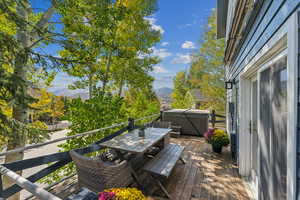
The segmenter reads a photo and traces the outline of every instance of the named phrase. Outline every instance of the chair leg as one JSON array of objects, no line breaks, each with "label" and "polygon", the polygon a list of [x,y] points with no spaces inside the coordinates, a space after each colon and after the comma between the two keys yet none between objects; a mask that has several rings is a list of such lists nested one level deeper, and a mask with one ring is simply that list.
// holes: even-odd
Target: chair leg
[{"label": "chair leg", "polygon": [[186,161],[181,157],[180,156],[180,161],[184,164],[186,164]]},{"label": "chair leg", "polygon": [[151,175],[151,176],[160,188],[167,197],[169,199],[171,199],[171,197],[167,190],[166,189],[159,180]]}]

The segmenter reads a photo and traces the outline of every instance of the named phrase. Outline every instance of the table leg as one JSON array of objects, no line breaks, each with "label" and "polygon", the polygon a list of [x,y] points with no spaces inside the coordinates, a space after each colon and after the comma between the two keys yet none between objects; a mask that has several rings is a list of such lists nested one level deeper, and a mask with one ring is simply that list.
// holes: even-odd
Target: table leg
[{"label": "table leg", "polygon": [[186,164],[186,161],[181,157],[179,158],[183,164]]},{"label": "table leg", "polygon": [[163,141],[164,139],[164,148],[170,144],[170,134],[168,134],[164,137]]},{"label": "table leg", "polygon": [[157,180],[159,179],[151,175],[152,179],[156,182],[159,187],[168,198],[169,199],[171,199],[171,197],[167,190],[166,189],[162,184],[160,181],[161,180]]},{"label": "table leg", "polygon": [[[138,186],[142,191],[143,187],[138,178],[138,176],[136,172],[134,171],[132,166],[130,162],[129,161],[132,157],[130,157],[128,161],[129,166],[130,165],[131,170],[131,174],[134,180]],[[116,152],[119,158],[123,160],[125,160],[124,156],[120,151],[116,150]]]},{"label": "table leg", "polygon": [[138,176],[134,170],[133,170],[131,166],[131,174],[134,180],[137,184],[139,189],[141,189],[143,191],[144,190],[143,186],[140,182],[138,178]]}]

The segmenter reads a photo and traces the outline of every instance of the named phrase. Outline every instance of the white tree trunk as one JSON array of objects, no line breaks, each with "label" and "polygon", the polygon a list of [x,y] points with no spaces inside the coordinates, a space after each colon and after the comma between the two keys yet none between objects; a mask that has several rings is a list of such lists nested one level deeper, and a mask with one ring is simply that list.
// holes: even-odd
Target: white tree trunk
[{"label": "white tree trunk", "polygon": [[[49,20],[52,16],[55,10],[53,6],[49,7],[44,13],[39,21],[35,25],[35,27],[32,31],[28,25],[29,17],[32,11],[29,0],[22,0],[22,3],[17,3],[17,13],[24,21],[18,24],[16,37],[22,48],[17,56],[16,56],[14,68],[14,74],[22,79],[26,81],[27,79],[27,70],[28,60],[30,55],[28,51],[30,48],[34,48],[36,41],[40,41],[39,37],[42,37],[37,33],[47,26]],[[20,130],[13,130],[14,135],[8,139],[7,150],[10,150],[21,147],[24,147],[26,142],[26,138],[24,133],[20,132]],[[22,105],[15,105],[12,112],[14,119],[23,123],[27,123],[28,116],[26,106]],[[23,160],[24,156],[24,152],[20,153],[15,153],[7,155],[5,159],[5,163],[7,163],[19,160]],[[4,176],[3,179],[3,187],[6,188],[14,184],[11,180]],[[9,200],[20,200],[20,195],[19,193],[9,198]],[[21,89],[23,93],[27,93],[28,88],[24,85]],[[21,170],[18,174],[22,175]]]},{"label": "white tree trunk", "polygon": [[[17,30],[17,39],[20,43],[24,50],[16,57],[14,69],[14,74],[24,80],[26,80],[26,67],[28,60],[28,54],[25,49],[30,46],[30,39],[28,31],[27,23],[23,23]],[[20,130],[13,130],[13,136],[9,138],[7,148],[9,150],[25,146],[25,138],[23,133],[20,133]],[[13,108],[13,118],[20,122],[27,123],[27,110],[25,106],[19,105],[15,105]],[[17,5],[17,12],[19,16],[23,19],[27,21],[28,19],[30,7],[28,1],[24,1],[23,5]],[[23,152],[19,153],[15,153],[7,155],[5,159],[5,163],[12,162],[18,160],[22,160],[24,156]],[[3,185],[5,189],[15,183],[8,178],[4,176],[3,179]],[[9,198],[9,200],[16,200],[20,199],[20,194],[18,193]],[[27,93],[27,89],[25,85],[21,89],[23,93]],[[18,174],[22,175],[21,170]]]}]

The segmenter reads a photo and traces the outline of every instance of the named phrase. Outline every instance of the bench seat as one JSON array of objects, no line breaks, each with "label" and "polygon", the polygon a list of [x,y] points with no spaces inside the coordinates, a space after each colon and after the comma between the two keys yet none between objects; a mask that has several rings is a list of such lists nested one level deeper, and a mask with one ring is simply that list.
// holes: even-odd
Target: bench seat
[{"label": "bench seat", "polygon": [[181,155],[184,149],[184,147],[176,144],[169,144],[150,161],[145,165],[143,169],[155,175],[158,175],[167,178],[169,177],[176,163],[180,158],[181,160]]}]

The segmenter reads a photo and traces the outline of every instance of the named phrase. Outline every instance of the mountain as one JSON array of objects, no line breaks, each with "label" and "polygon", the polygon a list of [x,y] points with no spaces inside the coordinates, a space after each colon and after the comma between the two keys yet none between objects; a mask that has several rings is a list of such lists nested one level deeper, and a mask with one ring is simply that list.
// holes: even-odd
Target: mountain
[{"label": "mountain", "polygon": [[[65,96],[73,98],[77,98],[80,97],[83,99],[88,99],[89,96],[87,91],[85,90],[70,90],[66,88],[52,88],[48,90],[58,96]],[[156,89],[155,92],[159,99],[165,100],[169,100],[172,92],[173,92],[173,88],[163,87],[162,88]]]},{"label": "mountain", "polygon": [[155,91],[158,97],[162,99],[169,99],[171,95],[171,94],[173,91],[173,89],[171,88],[165,87],[161,87],[163,88],[156,89]]},{"label": "mountain", "polygon": [[88,99],[89,97],[89,95],[87,91],[82,89],[75,90],[71,90],[67,88],[52,88],[48,90],[58,96],[64,96],[72,98],[77,98],[79,97],[83,99]]},{"label": "mountain", "polygon": [[58,96],[70,96],[74,95],[74,91],[70,90],[66,88],[50,88],[48,91]]},{"label": "mountain", "polygon": [[88,92],[79,92],[81,93],[77,93],[70,96],[72,98],[78,98],[79,97],[83,100],[89,99],[89,95]]}]

